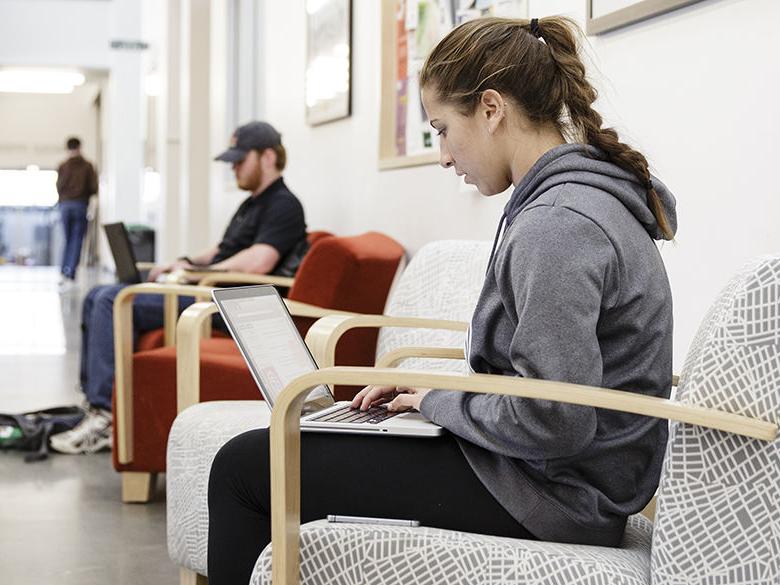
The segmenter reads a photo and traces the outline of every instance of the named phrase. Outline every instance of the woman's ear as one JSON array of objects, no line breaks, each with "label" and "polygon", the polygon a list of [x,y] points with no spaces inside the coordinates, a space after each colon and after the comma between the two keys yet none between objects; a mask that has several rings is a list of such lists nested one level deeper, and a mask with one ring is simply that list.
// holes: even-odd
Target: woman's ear
[{"label": "woman's ear", "polygon": [[507,105],[500,93],[493,89],[489,89],[482,92],[479,104],[480,116],[486,124],[488,133],[493,135],[506,115],[506,109]]}]

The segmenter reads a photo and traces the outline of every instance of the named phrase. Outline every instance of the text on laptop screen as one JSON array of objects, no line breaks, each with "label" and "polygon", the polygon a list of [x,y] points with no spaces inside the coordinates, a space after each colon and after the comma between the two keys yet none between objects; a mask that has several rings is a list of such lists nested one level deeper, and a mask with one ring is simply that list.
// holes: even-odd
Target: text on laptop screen
[{"label": "text on laptop screen", "polygon": [[[279,297],[275,295],[265,295],[234,299],[224,299],[222,303],[230,321],[233,331],[238,337],[256,374],[272,402],[276,402],[280,393],[288,383],[299,376],[316,370],[316,366],[313,362]],[[331,396],[325,387],[317,387],[309,395],[306,401],[323,396]]]}]

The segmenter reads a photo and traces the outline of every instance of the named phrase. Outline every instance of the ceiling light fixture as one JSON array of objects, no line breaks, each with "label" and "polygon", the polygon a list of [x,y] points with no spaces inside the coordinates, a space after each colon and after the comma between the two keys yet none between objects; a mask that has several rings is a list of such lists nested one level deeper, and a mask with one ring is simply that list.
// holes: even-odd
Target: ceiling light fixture
[{"label": "ceiling light fixture", "polygon": [[0,70],[0,92],[66,94],[72,93],[75,87],[82,85],[85,81],[85,77],[82,73],[72,70],[50,69],[31,68],[27,69],[19,68],[5,68]]}]

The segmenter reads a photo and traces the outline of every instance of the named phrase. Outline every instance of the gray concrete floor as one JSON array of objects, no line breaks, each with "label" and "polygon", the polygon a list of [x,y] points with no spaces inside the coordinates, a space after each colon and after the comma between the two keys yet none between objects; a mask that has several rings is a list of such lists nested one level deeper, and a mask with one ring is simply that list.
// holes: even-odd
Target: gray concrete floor
[{"label": "gray concrete floor", "polygon": [[[178,569],[166,555],[164,483],[158,481],[158,496],[153,503],[145,505],[125,505],[120,502],[120,476],[113,470],[109,453],[87,456],[54,455],[44,462],[26,464],[21,453],[0,451],[0,582],[15,585],[54,583],[59,585],[150,584],[178,583]],[[58,270],[50,268],[0,266],[0,412],[20,412],[54,406],[80,403],[82,396],[77,390],[80,340],[80,303],[86,290],[100,279],[95,274],[85,271],[80,276],[78,289],[61,295],[57,291]]]}]

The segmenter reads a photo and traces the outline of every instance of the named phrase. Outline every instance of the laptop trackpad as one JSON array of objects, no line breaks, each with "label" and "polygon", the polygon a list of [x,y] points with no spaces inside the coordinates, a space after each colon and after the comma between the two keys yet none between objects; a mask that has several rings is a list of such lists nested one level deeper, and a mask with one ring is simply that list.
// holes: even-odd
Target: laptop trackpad
[{"label": "laptop trackpad", "polygon": [[421,424],[430,425],[431,423],[418,412],[406,412],[397,415],[380,423],[379,426],[389,425],[396,426],[401,426],[413,428],[418,426]]}]

